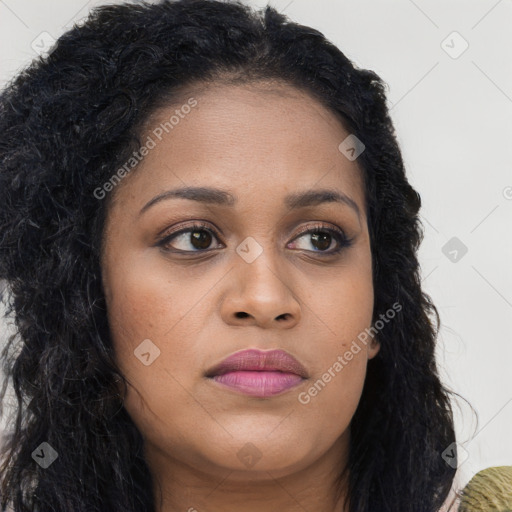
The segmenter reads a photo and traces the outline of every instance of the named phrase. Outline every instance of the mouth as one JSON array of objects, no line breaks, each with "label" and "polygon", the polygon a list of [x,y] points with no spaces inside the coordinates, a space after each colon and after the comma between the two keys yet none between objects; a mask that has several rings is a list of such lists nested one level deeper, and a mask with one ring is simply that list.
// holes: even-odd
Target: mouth
[{"label": "mouth", "polygon": [[303,365],[292,356],[283,350],[262,351],[255,349],[251,349],[235,353],[206,372],[206,377],[224,387],[246,395],[264,398],[280,394],[300,384],[309,377]]}]

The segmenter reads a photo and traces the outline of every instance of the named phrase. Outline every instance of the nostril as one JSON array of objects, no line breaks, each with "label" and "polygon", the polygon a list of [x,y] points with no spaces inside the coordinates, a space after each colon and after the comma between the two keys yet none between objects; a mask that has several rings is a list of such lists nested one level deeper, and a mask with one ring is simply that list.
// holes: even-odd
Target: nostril
[{"label": "nostril", "polygon": [[242,312],[238,312],[237,314],[236,312],[236,317],[239,318],[244,318],[250,315],[246,314],[248,313]]}]

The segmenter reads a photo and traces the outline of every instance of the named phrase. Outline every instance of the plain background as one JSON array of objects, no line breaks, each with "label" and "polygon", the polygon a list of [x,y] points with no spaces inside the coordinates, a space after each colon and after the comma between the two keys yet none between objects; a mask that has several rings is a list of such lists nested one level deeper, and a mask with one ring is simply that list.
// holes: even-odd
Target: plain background
[{"label": "plain background", "polygon": [[[456,483],[462,486],[478,471],[489,466],[512,465],[512,226],[512,16],[512,3],[501,0],[415,0],[271,0],[270,4],[293,20],[320,30],[358,66],[376,71],[388,85],[389,103],[410,181],[422,197],[422,219],[425,235],[420,251],[424,290],[432,297],[439,311],[442,323],[438,344],[438,361],[443,382],[467,399],[478,413],[478,421],[464,401],[454,402],[457,434],[461,458]],[[49,35],[56,38],[75,23],[83,19],[93,7],[108,2],[77,0],[0,0],[0,81],[2,86],[18,71],[37,56],[34,48]],[[259,8],[266,6],[266,0],[245,2]],[[7,331],[2,323],[3,339]]]}]

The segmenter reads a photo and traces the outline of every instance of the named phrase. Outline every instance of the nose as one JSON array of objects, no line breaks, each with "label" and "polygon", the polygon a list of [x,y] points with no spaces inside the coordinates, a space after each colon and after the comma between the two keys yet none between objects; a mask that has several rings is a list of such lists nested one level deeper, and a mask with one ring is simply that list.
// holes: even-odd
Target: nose
[{"label": "nose", "polygon": [[289,272],[283,272],[271,257],[267,257],[264,250],[255,260],[250,263],[237,256],[235,267],[230,273],[230,281],[221,306],[221,314],[224,321],[230,325],[239,326],[256,325],[263,328],[277,327],[283,329],[289,329],[296,325],[301,319],[301,306],[292,289],[293,283]]}]

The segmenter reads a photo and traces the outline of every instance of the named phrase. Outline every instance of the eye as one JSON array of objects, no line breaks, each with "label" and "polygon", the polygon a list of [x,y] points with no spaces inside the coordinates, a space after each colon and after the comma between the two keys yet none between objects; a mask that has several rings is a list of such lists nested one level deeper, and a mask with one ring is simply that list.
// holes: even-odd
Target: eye
[{"label": "eye", "polygon": [[[205,224],[198,223],[178,231],[167,236],[157,244],[167,250],[174,252],[198,252],[205,251],[210,247],[213,238],[217,238],[215,232],[207,227]],[[176,245],[181,245],[181,247],[176,247]],[[170,244],[172,240],[173,245]]]},{"label": "eye", "polygon": [[[352,240],[346,237],[345,233],[339,229],[332,228],[321,225],[303,228],[300,232],[299,236],[294,239],[295,240],[303,238],[307,241],[308,237],[310,241],[305,244],[306,246],[309,242],[312,246],[318,249],[311,252],[318,252],[330,255],[341,252],[343,249],[352,245]],[[311,250],[307,247],[297,247],[300,249]],[[334,249],[328,250],[334,244],[335,248]]]}]

